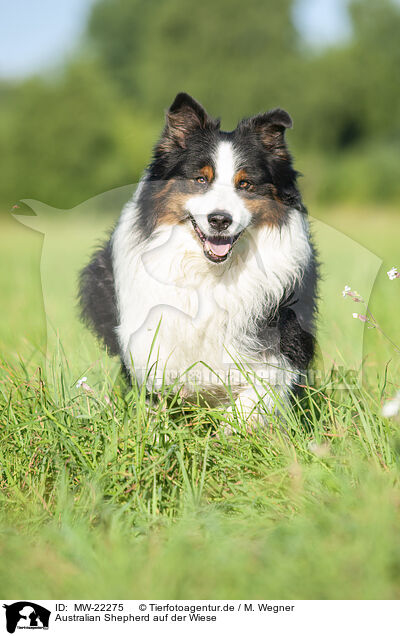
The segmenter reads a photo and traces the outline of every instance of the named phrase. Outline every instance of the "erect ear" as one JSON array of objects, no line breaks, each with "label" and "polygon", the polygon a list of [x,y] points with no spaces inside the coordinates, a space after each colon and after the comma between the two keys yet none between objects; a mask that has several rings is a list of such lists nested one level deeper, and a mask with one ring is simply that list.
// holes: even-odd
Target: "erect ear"
[{"label": "erect ear", "polygon": [[260,135],[261,139],[267,150],[285,158],[287,154],[286,146],[284,137],[285,129],[293,127],[292,119],[286,111],[280,108],[276,108],[265,113],[259,114],[247,121],[253,131]]},{"label": "erect ear", "polygon": [[170,141],[182,148],[186,148],[186,137],[197,129],[218,128],[218,122],[210,118],[204,108],[199,103],[186,93],[183,92],[178,94],[166,114],[166,124],[163,133],[164,141]]}]

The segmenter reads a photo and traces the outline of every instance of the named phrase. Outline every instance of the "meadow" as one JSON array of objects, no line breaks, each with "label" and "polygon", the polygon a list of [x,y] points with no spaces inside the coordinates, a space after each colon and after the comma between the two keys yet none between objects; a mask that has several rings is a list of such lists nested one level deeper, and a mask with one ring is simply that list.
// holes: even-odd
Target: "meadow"
[{"label": "meadow", "polygon": [[[27,216],[24,223],[45,233],[36,232],[6,215],[0,220],[0,425],[1,443],[0,582],[2,598],[114,598],[225,599],[246,598],[295,599],[398,599],[400,592],[400,419],[381,417],[382,404],[399,390],[399,356],[381,333],[352,317],[353,312],[365,313],[362,307],[340,293],[347,284],[364,296],[383,330],[399,345],[400,280],[389,281],[386,271],[400,265],[398,243],[400,223],[396,210],[345,208],[313,210],[313,228],[321,259],[320,315],[315,379],[292,408],[285,410],[281,427],[270,417],[265,428],[249,433],[238,418],[236,435],[217,434],[227,417],[223,410],[185,405],[178,397],[170,401],[166,390],[157,404],[149,408],[144,395],[128,387],[117,368],[78,320],[75,298],[77,273],[114,218],[81,209],[68,216],[50,214],[47,222]],[[75,386],[85,376],[89,389]]]}]

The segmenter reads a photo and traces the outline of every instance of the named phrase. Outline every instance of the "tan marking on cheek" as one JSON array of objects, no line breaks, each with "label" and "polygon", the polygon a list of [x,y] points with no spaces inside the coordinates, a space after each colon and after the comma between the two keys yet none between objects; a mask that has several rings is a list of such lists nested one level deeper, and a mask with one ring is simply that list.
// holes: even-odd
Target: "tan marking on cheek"
[{"label": "tan marking on cheek", "polygon": [[154,198],[156,202],[160,201],[167,197],[168,194],[174,185],[175,184],[175,180],[171,179],[172,180],[165,181],[165,183],[161,189],[156,193],[154,194]]},{"label": "tan marking on cheek", "polygon": [[280,226],[287,212],[287,206],[284,205],[276,195],[276,188],[274,193],[271,192],[273,198],[269,199],[270,198],[261,197],[247,200],[245,205],[252,214],[253,225],[256,227],[263,225],[278,227]]},{"label": "tan marking on cheek", "polygon": [[213,168],[209,165],[207,165],[200,169],[200,174],[206,178],[208,182],[211,182],[214,178],[214,172]]},{"label": "tan marking on cheek", "polygon": [[235,187],[239,187],[238,186],[241,181],[246,181],[248,180],[248,176],[247,172],[243,169],[241,169],[235,174],[234,179],[234,183]]},{"label": "tan marking on cheek", "polygon": [[165,224],[168,225],[175,225],[184,222],[186,217],[186,203],[192,195],[184,194],[175,191],[171,191],[172,185],[168,188],[166,188],[164,193],[160,192],[156,195],[158,200],[156,206],[158,210],[156,225],[157,226]]}]

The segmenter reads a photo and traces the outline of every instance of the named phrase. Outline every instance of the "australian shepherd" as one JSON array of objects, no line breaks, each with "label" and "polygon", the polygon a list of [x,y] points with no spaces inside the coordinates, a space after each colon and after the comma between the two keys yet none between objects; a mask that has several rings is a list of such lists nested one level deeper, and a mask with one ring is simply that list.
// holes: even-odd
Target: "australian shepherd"
[{"label": "australian shepherd", "polygon": [[174,383],[188,397],[199,392],[236,404],[246,418],[274,411],[299,385],[313,355],[315,302],[317,277],[315,255],[309,232],[307,213],[297,186],[297,176],[285,140],[285,131],[293,125],[288,113],[279,108],[241,120],[234,131],[227,132],[220,130],[220,121],[209,116],[202,106],[186,93],[179,93],[166,114],[166,122],[150,163],[131,201],[127,203],[110,238],[80,274],[80,299],[83,318],[106,345],[110,354],[118,355],[131,379],[152,391]]}]

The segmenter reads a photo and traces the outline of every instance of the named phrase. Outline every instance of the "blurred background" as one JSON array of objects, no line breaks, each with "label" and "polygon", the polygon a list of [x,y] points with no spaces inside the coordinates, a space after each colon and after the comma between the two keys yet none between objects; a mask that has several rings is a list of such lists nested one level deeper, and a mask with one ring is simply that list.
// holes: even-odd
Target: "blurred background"
[{"label": "blurred background", "polygon": [[249,0],[209,0],[195,1],[167,0],[47,0],[35,1],[1,2],[0,49],[0,151],[2,159],[0,186],[0,209],[5,212],[22,197],[36,198],[58,208],[69,208],[98,193],[138,180],[163,123],[163,112],[181,89],[193,94],[215,116],[222,116],[222,128],[231,129],[240,118],[280,105],[291,112],[295,127],[287,136],[295,155],[297,168],[305,175],[301,183],[307,203],[329,206],[344,203],[354,205],[376,204],[394,205],[400,202],[400,44],[400,3],[396,0]]}]

